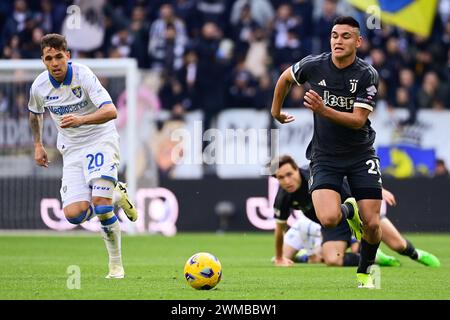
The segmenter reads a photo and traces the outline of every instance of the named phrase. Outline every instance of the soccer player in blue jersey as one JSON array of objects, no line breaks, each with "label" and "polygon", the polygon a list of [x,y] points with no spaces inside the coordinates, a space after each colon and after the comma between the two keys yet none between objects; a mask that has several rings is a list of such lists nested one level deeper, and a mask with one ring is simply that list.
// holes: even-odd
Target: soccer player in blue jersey
[{"label": "soccer player in blue jersey", "polygon": [[118,167],[120,162],[119,147],[119,137],[113,121],[117,116],[117,110],[109,94],[89,68],[81,64],[69,62],[70,56],[65,38],[58,34],[46,34],[41,41],[42,60],[47,69],[36,78],[31,87],[28,107],[30,112],[29,120],[34,141],[34,158],[37,166],[48,167],[49,163],[47,153],[42,142],[43,114],[48,109],[58,131],[57,147],[62,155],[64,164],[61,191],[62,204],[65,216],[71,224],[80,224],[97,215],[102,225],[101,230],[109,256],[109,272],[106,278],[123,278],[125,273],[122,262],[121,247],[121,233],[119,221],[113,211],[113,204],[119,205],[132,222],[139,216],[135,207],[128,199],[125,184],[118,182]]}]

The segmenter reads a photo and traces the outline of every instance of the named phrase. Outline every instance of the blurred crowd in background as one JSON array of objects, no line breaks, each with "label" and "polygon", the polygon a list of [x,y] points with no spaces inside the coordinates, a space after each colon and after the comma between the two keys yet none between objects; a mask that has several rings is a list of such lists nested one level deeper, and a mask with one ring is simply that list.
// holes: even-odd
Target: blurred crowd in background
[{"label": "blurred crowd in background", "polygon": [[[370,63],[378,70],[380,77],[377,109],[407,108],[410,116],[398,123],[401,127],[416,124],[418,111],[423,109],[450,110],[450,0],[439,0],[431,34],[428,39],[381,23],[381,28],[369,29],[366,23],[368,16],[353,7],[345,0],[100,0],[14,0],[0,2],[0,59],[40,59],[40,40],[46,33],[60,33],[65,35],[73,58],[113,58],[130,57],[136,59],[141,72],[141,79],[138,90],[138,116],[142,121],[138,126],[153,153],[161,172],[169,172],[174,162],[167,157],[170,133],[182,124],[186,112],[202,110],[204,130],[212,126],[216,115],[225,109],[238,108],[269,110],[276,80],[283,70],[308,55],[330,50],[329,39],[333,21],[338,15],[351,15],[359,21],[364,41],[357,55]],[[32,79],[13,84],[0,80],[0,119],[18,119],[17,128],[26,125],[28,94]],[[99,78],[108,90],[122,115],[117,122],[119,129],[126,126],[126,100],[124,79]],[[285,101],[284,108],[303,108],[304,87],[294,86]],[[159,135],[153,131],[142,110],[165,110],[169,117],[157,120]],[[444,163],[436,163],[436,174],[449,175]],[[141,168],[152,167],[145,164],[151,156],[142,156]],[[17,149],[16,143],[10,142],[9,148]]]},{"label": "blurred crowd in background", "polygon": [[[270,107],[275,79],[285,68],[306,56],[329,50],[329,35],[334,17],[343,14],[351,14],[359,20],[364,41],[358,55],[372,64],[380,73],[379,101],[391,108],[402,107],[410,110],[409,122],[415,122],[417,109],[450,109],[449,89],[450,71],[450,1],[443,0],[439,3],[432,34],[428,39],[388,26],[373,30],[366,29],[365,14],[354,9],[343,0],[174,0],[170,1],[154,0],[81,0],[77,1],[57,0],[0,1],[0,55],[2,59],[21,59],[40,58],[40,39],[44,34],[53,32],[66,34],[73,58],[92,57],[132,57],[137,59],[140,68],[159,72],[162,80],[157,92],[162,108],[170,110],[175,117],[181,117],[186,110],[202,109],[208,119],[225,108],[238,107],[262,109]],[[285,107],[302,107],[303,89],[297,86],[289,93]],[[76,4],[81,10],[82,18],[79,29],[66,26],[65,19]],[[0,114],[7,112],[14,114],[14,110],[7,110],[0,93]]]},{"label": "blurred crowd in background", "polygon": [[[315,54],[329,50],[329,36],[333,20],[338,15],[352,13],[360,20],[365,41],[357,54],[372,64],[380,74],[379,100],[383,101],[390,107],[404,107],[411,111],[410,121],[414,122],[416,111],[420,109],[450,109],[449,89],[450,71],[450,1],[440,1],[432,35],[427,39],[407,33],[393,27],[384,26],[380,29],[371,30],[365,29],[365,15],[351,8],[345,1],[327,0],[314,1],[310,0],[181,0],[77,1],[49,0],[33,1],[17,0],[0,2],[1,59],[27,59],[40,57],[40,38],[47,33],[62,33],[67,36],[73,57],[132,57],[137,59],[140,68],[160,71],[163,81],[158,93],[162,108],[171,110],[175,116],[182,115],[185,110],[200,109],[211,116],[228,107],[269,108],[275,79],[285,68],[309,54]],[[76,34],[76,29],[64,28],[64,19],[72,4],[78,5],[83,16],[81,23],[81,36]],[[286,102],[285,107],[302,107],[303,89],[298,87],[292,90]],[[88,40],[83,23],[91,26]]]}]

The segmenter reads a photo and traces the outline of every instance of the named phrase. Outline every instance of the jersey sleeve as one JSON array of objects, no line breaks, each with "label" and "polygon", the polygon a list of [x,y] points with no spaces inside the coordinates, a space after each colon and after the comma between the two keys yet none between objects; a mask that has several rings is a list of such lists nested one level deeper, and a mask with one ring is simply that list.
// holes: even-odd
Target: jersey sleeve
[{"label": "jersey sleeve", "polygon": [[93,104],[98,108],[99,108],[105,104],[112,103],[112,99],[107,91],[102,85],[95,74],[91,70],[86,67],[85,74],[83,80],[83,86],[87,91],[89,97]]},{"label": "jersey sleeve", "polygon": [[274,203],[274,210],[275,218],[276,222],[283,223],[287,221],[291,212],[289,205],[289,199],[287,198],[285,193],[280,188],[276,196]]},{"label": "jersey sleeve", "polygon": [[376,96],[378,89],[378,73],[373,67],[369,66],[369,68],[363,77],[362,82],[358,87],[358,89],[354,105],[354,107],[364,108],[372,112],[374,110],[376,103]]},{"label": "jersey sleeve", "polygon": [[311,60],[312,56],[307,56],[298,62],[291,66],[291,67],[290,71],[293,78],[298,85],[304,84],[307,80],[308,81],[312,63],[311,64]]},{"label": "jersey sleeve", "polygon": [[30,89],[30,95],[28,105],[29,112],[30,111],[37,114],[41,114],[45,112],[44,107],[44,105],[41,97],[39,97],[38,93],[37,95],[36,88],[32,85]]}]

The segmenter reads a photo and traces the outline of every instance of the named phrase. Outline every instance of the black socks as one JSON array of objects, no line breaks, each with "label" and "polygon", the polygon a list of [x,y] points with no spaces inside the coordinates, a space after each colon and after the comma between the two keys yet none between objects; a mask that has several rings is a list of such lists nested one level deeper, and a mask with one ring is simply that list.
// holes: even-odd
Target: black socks
[{"label": "black socks", "polygon": [[359,264],[360,258],[360,254],[356,253],[347,252],[344,254],[343,265],[344,266],[358,266]]},{"label": "black socks", "polygon": [[354,210],[353,206],[349,203],[343,203],[345,204],[341,204],[341,209],[343,217],[343,219],[352,219],[354,215]]},{"label": "black socks", "polygon": [[375,263],[376,252],[377,252],[380,243],[374,244],[369,244],[365,239],[361,239],[361,248],[360,252],[361,256],[359,263],[358,270],[357,268],[357,273],[363,273],[367,274],[369,273],[368,268]]},{"label": "black socks", "polygon": [[409,240],[406,240],[407,244],[407,248],[400,252],[398,252],[402,255],[408,256],[409,257],[414,260],[417,260],[418,258],[418,254],[413,245]]}]

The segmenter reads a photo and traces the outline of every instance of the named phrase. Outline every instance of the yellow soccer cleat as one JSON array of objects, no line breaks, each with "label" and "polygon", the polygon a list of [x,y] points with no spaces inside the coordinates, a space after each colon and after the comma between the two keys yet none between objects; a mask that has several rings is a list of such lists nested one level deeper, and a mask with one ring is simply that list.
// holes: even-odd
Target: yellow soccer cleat
[{"label": "yellow soccer cleat", "polygon": [[355,237],[358,241],[361,241],[363,231],[362,226],[362,222],[360,218],[357,203],[355,199],[355,198],[350,197],[352,198],[348,198],[343,202],[345,203],[349,203],[353,206],[354,212],[352,219],[347,219],[348,224],[351,230]]},{"label": "yellow soccer cleat", "polygon": [[357,273],[357,276],[358,288],[375,289],[375,286],[373,277],[369,274],[361,273]]},{"label": "yellow soccer cleat", "polygon": [[136,221],[138,217],[138,213],[136,208],[131,202],[128,197],[128,195],[125,183],[119,181],[116,185],[115,190],[119,192],[121,196],[119,200],[115,203],[121,208],[122,208],[128,219],[132,221]]}]

